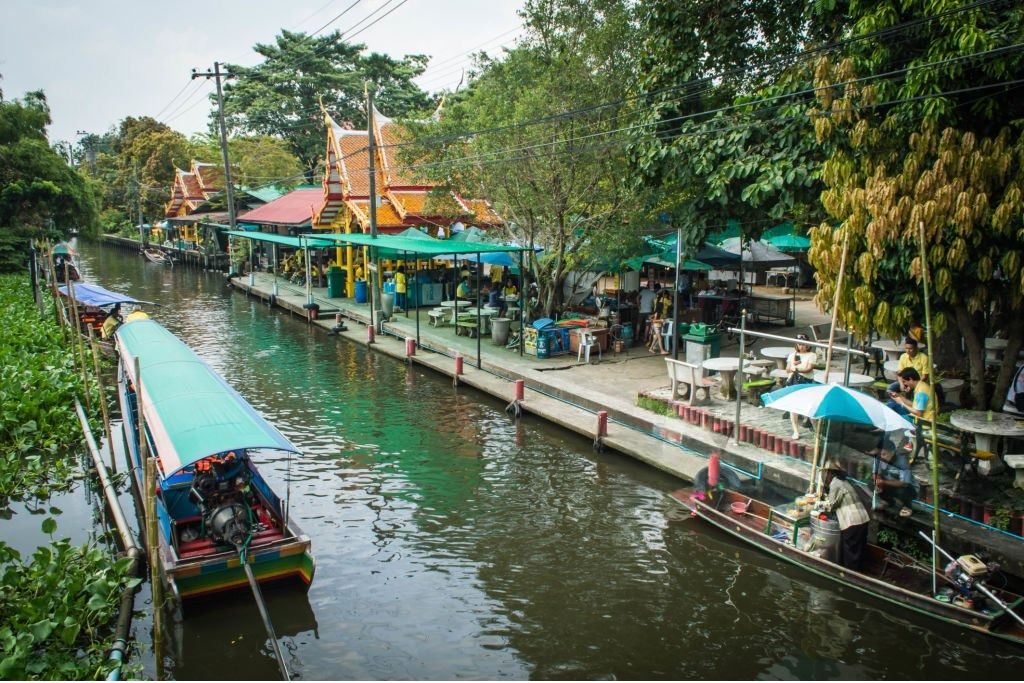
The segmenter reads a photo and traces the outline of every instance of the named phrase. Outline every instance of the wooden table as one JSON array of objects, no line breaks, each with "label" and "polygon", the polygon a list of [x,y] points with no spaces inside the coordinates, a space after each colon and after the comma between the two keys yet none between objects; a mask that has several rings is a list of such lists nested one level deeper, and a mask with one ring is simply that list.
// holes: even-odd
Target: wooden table
[{"label": "wooden table", "polygon": [[795,352],[795,348],[789,347],[776,346],[772,347],[767,347],[760,349],[760,354],[764,357],[775,361],[777,369],[785,370],[786,365],[786,361],[791,354]]},{"label": "wooden table", "polygon": [[722,380],[720,387],[721,392],[724,398],[729,399],[734,398],[734,378],[739,369],[739,359],[731,357],[719,357],[705,360],[702,365],[705,369],[720,372]]}]

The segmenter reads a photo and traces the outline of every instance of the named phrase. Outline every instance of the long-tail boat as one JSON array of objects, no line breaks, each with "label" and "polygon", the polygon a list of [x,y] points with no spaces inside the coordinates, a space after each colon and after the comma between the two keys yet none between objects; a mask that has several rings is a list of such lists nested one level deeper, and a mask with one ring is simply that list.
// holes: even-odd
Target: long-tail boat
[{"label": "long-tail boat", "polygon": [[146,493],[139,427],[139,406],[141,402],[147,452],[157,460],[156,507],[161,570],[171,594],[182,600],[248,585],[244,561],[260,583],[292,579],[307,587],[313,579],[315,566],[310,540],[288,515],[288,501],[282,503],[251,460],[254,451],[299,452],[277,429],[265,420],[228,384],[179,339],[153,320],[137,320],[123,324],[115,334],[119,358],[118,384],[127,454],[140,492]]},{"label": "long-tail boat", "polygon": [[692,515],[706,521],[735,537],[792,564],[868,595],[934,618],[1015,643],[1024,645],[1024,629],[1017,617],[1024,597],[1006,590],[985,587],[1002,605],[992,600],[977,588],[982,578],[965,576],[966,561],[963,557],[937,570],[900,551],[867,544],[862,571],[854,571],[827,559],[827,553],[815,548],[809,512],[796,512],[792,502],[779,506],[773,506],[737,491],[719,486],[713,489],[681,489],[670,494],[671,499],[690,510]]},{"label": "long-tail boat", "polygon": [[116,356],[112,339],[102,339],[103,324],[113,307],[121,304],[133,306],[152,305],[152,302],[138,300],[127,295],[111,291],[95,284],[80,282],[62,285],[58,289],[61,304],[65,307],[66,319],[70,321],[74,318],[71,300],[73,296],[78,316],[78,331],[88,340],[90,326],[93,331],[92,337],[102,352],[112,357]]},{"label": "long-tail boat", "polygon": [[66,243],[62,242],[55,245],[52,249],[51,254],[54,278],[59,283],[63,283],[67,280],[73,281],[77,281],[81,279],[80,273],[74,258],[74,250]]}]

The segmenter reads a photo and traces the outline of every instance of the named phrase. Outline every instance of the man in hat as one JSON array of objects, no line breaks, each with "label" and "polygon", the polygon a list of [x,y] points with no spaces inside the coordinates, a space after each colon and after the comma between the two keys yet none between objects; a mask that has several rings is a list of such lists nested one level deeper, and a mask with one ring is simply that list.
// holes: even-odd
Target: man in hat
[{"label": "man in hat", "polygon": [[840,541],[839,563],[848,569],[855,571],[861,571],[868,532],[869,514],[853,486],[847,479],[846,474],[839,462],[832,459],[825,463],[822,473],[822,481],[828,493],[827,501],[828,507],[836,515],[840,528]]}]

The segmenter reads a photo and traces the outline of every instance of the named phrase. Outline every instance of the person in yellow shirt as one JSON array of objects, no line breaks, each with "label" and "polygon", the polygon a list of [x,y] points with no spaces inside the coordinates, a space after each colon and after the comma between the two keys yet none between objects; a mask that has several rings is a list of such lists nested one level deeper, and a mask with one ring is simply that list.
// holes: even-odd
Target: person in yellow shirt
[{"label": "person in yellow shirt", "polygon": [[125,323],[128,323],[139,320],[144,320],[149,319],[149,315],[141,310],[136,310],[127,315],[125,319]]},{"label": "person in yellow shirt", "polygon": [[930,382],[930,365],[928,355],[920,351],[919,347],[919,343],[913,336],[908,336],[904,341],[905,353],[901,354],[898,363],[898,372],[908,367],[913,367],[924,381]]},{"label": "person in yellow shirt", "polygon": [[900,371],[897,375],[904,392],[909,392],[913,398],[909,399],[902,395],[894,392],[889,393],[891,398],[888,405],[902,415],[909,415],[929,423],[933,418],[937,404],[935,394],[931,386],[923,380],[916,369],[909,367]]},{"label": "person in yellow shirt", "polygon": [[120,304],[116,304],[105,319],[101,329],[101,335],[102,339],[110,339],[116,330],[123,322],[120,309]]},{"label": "person in yellow shirt", "polygon": [[394,275],[395,289],[395,303],[397,308],[405,312],[406,306],[406,300],[407,284],[406,275],[404,271],[404,265],[399,265]]}]

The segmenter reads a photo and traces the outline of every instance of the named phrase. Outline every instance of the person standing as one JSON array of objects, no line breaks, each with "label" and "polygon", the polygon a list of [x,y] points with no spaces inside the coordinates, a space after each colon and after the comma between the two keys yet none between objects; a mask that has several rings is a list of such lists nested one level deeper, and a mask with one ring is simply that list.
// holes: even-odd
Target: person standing
[{"label": "person standing", "polygon": [[639,306],[639,329],[643,335],[643,340],[645,344],[649,342],[649,338],[648,321],[653,313],[657,295],[655,290],[652,290],[648,285],[640,290],[638,302]]},{"label": "person standing", "polygon": [[404,265],[399,265],[394,276],[396,305],[399,310],[406,311],[406,304],[407,282],[406,275],[404,271]]},{"label": "person standing", "polygon": [[863,565],[864,551],[867,543],[869,515],[852,484],[848,481],[841,465],[836,460],[831,460],[825,464],[822,472],[823,484],[828,493],[826,505],[836,516],[840,529],[839,563],[845,568],[860,572]]},{"label": "person standing", "polygon": [[[816,354],[808,343],[807,335],[799,333],[796,337],[795,351],[786,359],[786,370],[789,374],[786,382],[786,386],[814,383],[813,374],[817,359]],[[792,430],[791,438],[797,441],[800,437],[799,424],[800,416],[795,413],[790,413],[789,418],[791,422]]]}]

